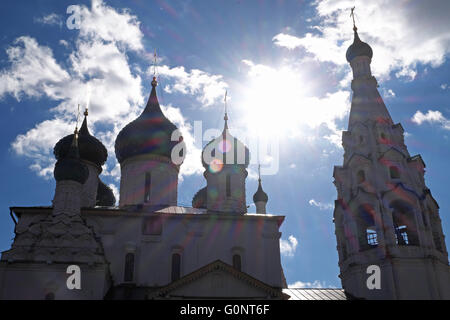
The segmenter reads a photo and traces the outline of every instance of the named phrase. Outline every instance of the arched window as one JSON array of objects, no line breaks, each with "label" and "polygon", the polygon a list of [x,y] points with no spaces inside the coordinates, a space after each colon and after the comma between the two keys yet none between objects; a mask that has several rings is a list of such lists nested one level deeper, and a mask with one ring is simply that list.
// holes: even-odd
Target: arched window
[{"label": "arched window", "polygon": [[241,256],[238,254],[234,254],[233,257],[233,267],[238,270],[241,271],[241,266],[242,268],[241,261]]},{"label": "arched window", "polygon": [[181,268],[181,256],[179,253],[176,253],[172,254],[172,265],[171,280],[172,282],[177,280],[180,278]]},{"label": "arched window", "polygon": [[362,183],[366,180],[365,175],[365,174],[364,170],[359,170],[357,173],[357,182],[358,184]]},{"label": "arched window", "polygon": [[148,202],[150,201],[151,189],[151,175],[150,173],[146,173],[145,176],[145,183],[144,198],[144,202]]},{"label": "arched window", "polygon": [[394,166],[390,166],[389,168],[390,172],[390,177],[393,179],[399,179],[400,177],[400,171],[398,167]]},{"label": "arched window", "polygon": [[55,300],[55,294],[52,292],[50,292],[45,295],[45,300]]},{"label": "arched window", "polygon": [[390,206],[392,209],[392,215],[396,240],[397,245],[419,245],[419,241],[418,237],[417,230],[414,213],[412,209],[406,202],[400,201],[394,201]]},{"label": "arched window", "polygon": [[133,281],[134,273],[134,253],[127,253],[125,257],[124,279],[125,282],[131,282]]},{"label": "arched window", "polygon": [[358,225],[359,235],[358,233],[360,247],[360,251],[368,250],[378,245],[378,241],[375,222],[375,212],[373,208],[368,204],[364,204],[359,207],[358,214]]}]

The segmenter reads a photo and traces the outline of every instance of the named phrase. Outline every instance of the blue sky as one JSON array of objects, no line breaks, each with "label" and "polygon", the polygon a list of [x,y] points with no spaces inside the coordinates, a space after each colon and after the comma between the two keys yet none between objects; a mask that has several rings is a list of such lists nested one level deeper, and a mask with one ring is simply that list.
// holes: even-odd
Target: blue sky
[{"label": "blue sky", "polygon": [[[120,174],[113,147],[117,132],[140,113],[149,94],[154,50],[158,52],[159,99],[168,117],[180,127],[188,147],[188,155],[182,168],[179,190],[179,205],[190,205],[192,196],[205,185],[199,152],[208,139],[196,139],[196,122],[201,121],[203,131],[223,127],[223,95],[227,89],[231,132],[250,144],[256,140],[276,142],[276,153],[261,157],[264,190],[269,194],[268,212],[287,216],[282,228],[282,261],[288,284],[340,287],[332,211],[336,195],[332,175],[333,166],[342,164],[341,132],[346,129],[350,104],[350,68],[345,59],[345,51],[352,41],[352,25],[348,8],[356,5],[356,21],[361,38],[372,46],[374,52],[372,70],[380,85],[379,89],[395,123],[401,122],[406,132],[405,141],[411,155],[421,154],[426,164],[426,182],[439,204],[444,233],[450,238],[450,199],[448,195],[450,144],[450,81],[449,77],[450,23],[446,16],[450,9],[449,1],[399,1],[394,4],[382,0],[366,1],[183,1],[156,0],[152,1],[21,1],[0,1],[0,67],[1,147],[0,172],[3,179],[0,191],[0,251],[8,249],[14,234],[8,206],[50,205],[54,192],[52,147],[60,138],[72,132],[76,123],[77,104],[89,105],[91,130],[108,148],[109,158],[102,175],[102,180],[118,189]],[[79,5],[83,17],[79,29],[69,29],[66,24],[68,6]],[[247,201],[250,206],[257,185],[256,166],[254,162],[247,180]]]}]

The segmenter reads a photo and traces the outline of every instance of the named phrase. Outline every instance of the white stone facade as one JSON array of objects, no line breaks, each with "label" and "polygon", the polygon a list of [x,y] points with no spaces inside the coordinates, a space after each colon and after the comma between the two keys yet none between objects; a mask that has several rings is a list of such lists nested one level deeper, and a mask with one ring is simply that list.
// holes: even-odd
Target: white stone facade
[{"label": "white stone facade", "polygon": [[[439,216],[439,208],[425,184],[424,177],[425,165],[420,156],[411,157],[404,142],[403,129],[400,124],[394,124],[377,89],[377,82],[370,70],[371,59],[366,56],[359,56],[350,61],[354,77],[352,84],[353,95],[348,130],[343,132],[342,141],[344,152],[344,165],[335,167],[334,175],[338,196],[335,207],[334,218],[339,256],[340,276],[344,290],[356,297],[370,299],[450,299],[450,269],[448,265],[448,256]],[[371,265],[379,266],[381,270],[381,289],[368,289],[367,284],[367,268]]]}]

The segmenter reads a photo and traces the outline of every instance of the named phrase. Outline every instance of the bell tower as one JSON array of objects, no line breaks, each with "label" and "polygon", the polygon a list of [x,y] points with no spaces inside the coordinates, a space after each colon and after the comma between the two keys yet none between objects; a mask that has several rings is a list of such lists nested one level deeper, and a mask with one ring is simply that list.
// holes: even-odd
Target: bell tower
[{"label": "bell tower", "polygon": [[[373,53],[370,46],[360,40],[355,24],[354,27],[354,41],[347,51],[346,57],[353,71],[353,79],[351,85],[353,93],[348,126],[348,130],[343,132],[342,143],[344,150],[343,166],[335,166],[333,176],[338,195],[335,202],[334,219],[339,257],[340,276],[344,290],[355,297],[369,299],[450,299],[450,271],[447,252],[439,214],[439,206],[424,182],[425,164],[420,155],[411,156],[404,142],[404,131],[400,123],[394,123],[377,89],[378,84],[370,69]],[[369,289],[367,283],[369,277],[368,268],[371,264],[380,268],[380,288]]]}]

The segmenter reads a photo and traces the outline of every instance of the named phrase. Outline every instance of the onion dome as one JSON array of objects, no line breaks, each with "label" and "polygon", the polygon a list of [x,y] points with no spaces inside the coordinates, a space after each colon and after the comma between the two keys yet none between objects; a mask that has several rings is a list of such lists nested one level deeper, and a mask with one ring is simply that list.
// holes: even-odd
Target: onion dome
[{"label": "onion dome", "polygon": [[96,205],[99,206],[106,206],[110,207],[111,206],[115,206],[116,200],[113,192],[111,188],[105,184],[102,180],[99,180],[97,191]]},{"label": "onion dome", "polygon": [[173,147],[179,142],[171,140],[172,134],[177,128],[174,124],[167,119],[161,110],[156,93],[157,82],[155,76],[152,82],[152,90],[148,101],[146,107],[142,113],[138,118],[127,125],[119,132],[115,144],[115,150],[117,158],[120,164],[127,159],[135,156],[147,154],[157,155],[171,158],[171,154]]},{"label": "onion dome", "polygon": [[85,183],[89,175],[89,170],[86,165],[81,162],[80,159],[78,145],[78,135],[77,130],[73,136],[72,142],[68,151],[67,155],[63,158],[58,159],[54,171],[54,176],[56,181],[61,181],[70,180],[78,182],[81,184]]},{"label": "onion dome", "polygon": [[[226,111],[224,119],[225,120],[224,129],[221,135],[208,143],[204,148],[202,152],[202,163],[204,167],[212,172],[220,171],[220,168],[224,165],[243,165],[247,168],[250,162],[250,153],[248,147],[229,133],[228,124],[227,126],[228,117]],[[220,167],[219,170],[214,168]]]},{"label": "onion dome", "polygon": [[[87,109],[84,113],[85,117],[81,127],[78,135],[78,139],[79,151],[80,159],[92,162],[93,163],[100,167],[106,162],[107,156],[107,151],[105,147],[98,139],[91,135],[88,129],[87,124],[87,120],[88,112]],[[74,137],[74,133],[65,137],[58,141],[54,148],[54,154],[57,160],[64,158],[68,154],[72,141]]]},{"label": "onion dome", "polygon": [[207,207],[207,187],[205,187],[201,189],[194,195],[192,202],[192,207],[195,208],[201,208],[206,209]]},{"label": "onion dome", "polygon": [[373,52],[371,47],[366,43],[361,41],[358,35],[356,26],[353,28],[354,32],[354,41],[352,45],[347,49],[346,56],[347,61],[350,62],[355,58],[359,56],[366,56],[370,58],[371,59],[373,55]]},{"label": "onion dome", "polygon": [[268,202],[268,197],[267,192],[266,194],[262,188],[261,179],[259,179],[259,184],[258,188],[256,192],[253,196],[253,199],[254,203],[259,202]]}]

